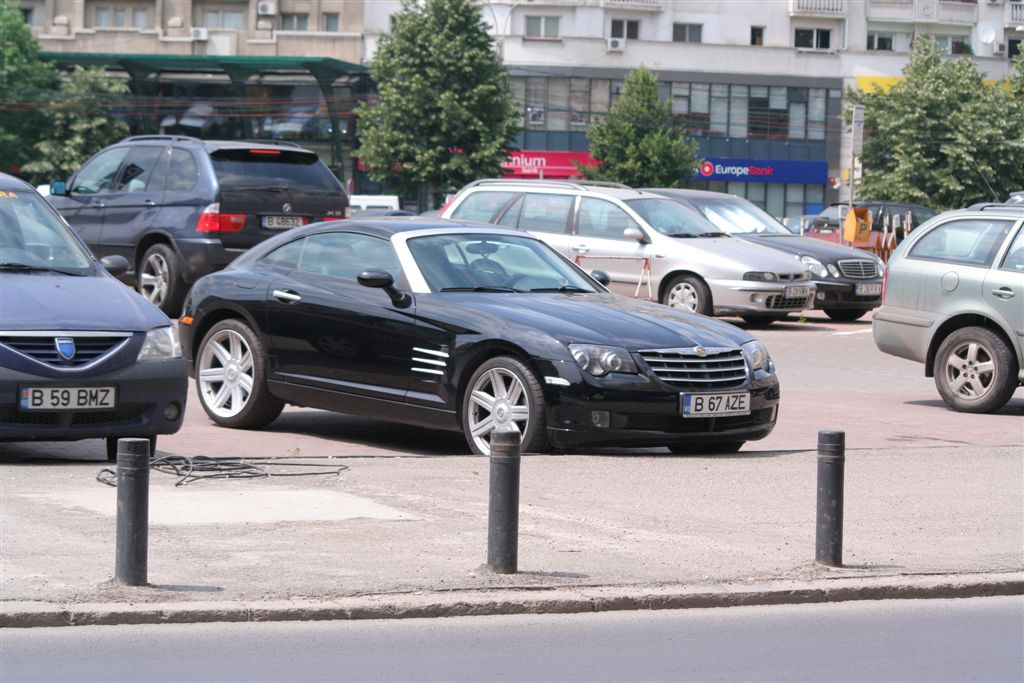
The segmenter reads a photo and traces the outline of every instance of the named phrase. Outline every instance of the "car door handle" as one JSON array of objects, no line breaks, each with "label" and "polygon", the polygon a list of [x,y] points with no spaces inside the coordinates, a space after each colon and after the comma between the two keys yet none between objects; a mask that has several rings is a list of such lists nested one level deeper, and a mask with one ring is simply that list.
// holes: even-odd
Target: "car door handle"
[{"label": "car door handle", "polygon": [[573,251],[580,253],[586,253],[590,251],[589,245],[583,244],[579,244],[572,247]]},{"label": "car door handle", "polygon": [[154,207],[156,204],[154,200],[150,199],[146,199],[143,204],[147,207]]},{"label": "car door handle", "polygon": [[104,202],[98,200],[94,200],[90,202],[90,206],[96,208],[104,208],[105,206]]},{"label": "car door handle", "polygon": [[1000,287],[1002,288],[993,289],[992,294],[999,298],[1004,299],[1009,299],[1015,297],[1015,292],[1011,289],[1007,287]]},{"label": "car door handle", "polygon": [[301,296],[294,292],[289,290],[273,290],[272,294],[276,299],[291,303],[301,301]]}]

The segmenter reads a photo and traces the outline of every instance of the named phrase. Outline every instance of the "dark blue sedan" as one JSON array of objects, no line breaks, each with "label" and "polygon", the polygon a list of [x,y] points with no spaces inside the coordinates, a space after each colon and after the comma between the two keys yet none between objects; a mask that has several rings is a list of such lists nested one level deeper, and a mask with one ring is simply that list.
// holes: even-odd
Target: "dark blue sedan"
[{"label": "dark blue sedan", "polygon": [[116,457],[117,439],[125,437],[149,438],[155,448],[156,435],[175,433],[182,425],[187,392],[187,371],[174,325],[169,318],[110,274],[127,271],[127,260],[116,255],[99,263],[60,217],[30,185],[0,173],[0,441],[106,439],[108,458]]}]

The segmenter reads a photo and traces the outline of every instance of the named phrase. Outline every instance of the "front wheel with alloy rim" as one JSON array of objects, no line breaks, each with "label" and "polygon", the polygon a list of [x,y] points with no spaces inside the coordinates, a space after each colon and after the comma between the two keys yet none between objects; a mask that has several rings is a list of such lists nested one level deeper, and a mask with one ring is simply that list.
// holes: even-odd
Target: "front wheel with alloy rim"
[{"label": "front wheel with alloy rim", "polygon": [[996,411],[1009,401],[1018,383],[1018,367],[1014,352],[1000,336],[990,330],[980,327],[966,327],[954,331],[941,344],[934,359],[933,372],[939,394],[949,407],[960,412],[984,413]]},{"label": "front wheel with alloy rim", "polygon": [[711,315],[713,310],[711,293],[709,288],[705,282],[697,276],[689,275],[681,275],[672,279],[666,287],[662,299],[662,303],[672,308],[704,315]]},{"label": "front wheel with alloy rim", "polygon": [[263,344],[252,329],[242,321],[230,319],[217,322],[205,335],[196,354],[195,373],[199,397],[204,410],[214,422],[227,427],[249,429],[262,427],[274,420],[282,411],[284,403],[271,395],[266,385],[266,355]]},{"label": "front wheel with alloy rim", "polygon": [[178,257],[170,246],[161,243],[153,245],[147,249],[139,263],[137,274],[137,289],[144,297],[171,317],[176,317],[180,314],[182,305],[188,288],[187,284],[181,276]]},{"label": "front wheel with alloy rim", "polygon": [[465,391],[462,404],[462,425],[467,442],[472,452],[478,455],[490,455],[490,435],[496,430],[517,428],[521,437],[520,451],[524,453],[544,451],[547,442],[542,389],[533,372],[518,360],[509,356],[500,356],[486,360],[472,375]]}]

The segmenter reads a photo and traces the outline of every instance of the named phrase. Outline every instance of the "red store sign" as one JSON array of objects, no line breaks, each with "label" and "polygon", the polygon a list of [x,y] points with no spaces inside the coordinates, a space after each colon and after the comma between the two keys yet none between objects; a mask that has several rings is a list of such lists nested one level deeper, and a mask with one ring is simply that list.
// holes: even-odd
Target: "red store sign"
[{"label": "red store sign", "polygon": [[505,173],[504,177],[511,178],[541,178],[548,179],[582,177],[574,162],[584,165],[597,165],[596,160],[587,152],[560,151],[523,150],[512,153],[507,161],[502,164]]}]

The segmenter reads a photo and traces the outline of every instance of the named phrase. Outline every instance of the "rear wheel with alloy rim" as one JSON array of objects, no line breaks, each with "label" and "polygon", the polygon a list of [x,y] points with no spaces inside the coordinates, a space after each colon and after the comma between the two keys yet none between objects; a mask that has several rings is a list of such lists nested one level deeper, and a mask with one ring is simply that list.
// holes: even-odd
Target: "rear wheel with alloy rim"
[{"label": "rear wheel with alloy rim", "polygon": [[705,315],[711,315],[713,310],[711,293],[706,283],[697,276],[689,275],[681,275],[672,279],[665,289],[662,299],[662,303],[672,308]]},{"label": "rear wheel with alloy rim", "polygon": [[273,397],[266,386],[266,354],[262,343],[250,327],[239,320],[225,320],[215,324],[204,337],[196,354],[196,381],[201,404],[211,419],[220,425],[236,428],[259,428],[273,421],[283,409],[283,402]]},{"label": "rear wheel with alloy rim", "polygon": [[997,410],[1007,403],[1012,396],[1018,383],[1018,369],[1015,354],[1001,337],[990,330],[980,327],[966,327],[954,331],[941,344],[935,356],[933,371],[938,392],[948,406],[960,412],[985,413]]},{"label": "rear wheel with alloy rim", "polygon": [[147,249],[139,264],[137,275],[137,289],[144,297],[171,317],[176,317],[180,314],[185,295],[188,288],[180,273],[180,264],[177,256],[171,247],[165,244],[155,244]]},{"label": "rear wheel with alloy rim", "polygon": [[462,414],[462,425],[467,442],[474,455],[490,455],[490,435],[496,430],[510,429],[514,424],[521,436],[521,452],[543,452],[547,443],[542,390],[533,372],[518,360],[509,356],[500,356],[487,360],[473,373],[463,397]]}]

